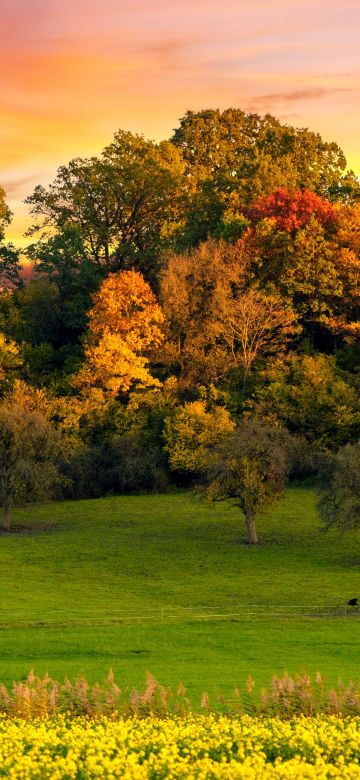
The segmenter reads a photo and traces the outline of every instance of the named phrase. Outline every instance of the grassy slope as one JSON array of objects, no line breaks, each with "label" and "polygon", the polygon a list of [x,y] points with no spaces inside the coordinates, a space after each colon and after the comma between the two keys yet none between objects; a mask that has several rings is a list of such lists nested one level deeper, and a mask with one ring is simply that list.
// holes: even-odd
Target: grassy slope
[{"label": "grassy slope", "polygon": [[[321,669],[329,679],[356,677],[360,645],[360,616],[344,619],[342,606],[349,597],[360,595],[358,536],[320,533],[313,491],[300,487],[289,490],[284,500],[259,523],[263,545],[254,549],[243,544],[242,520],[237,509],[222,504],[212,508],[187,494],[107,498],[93,501],[59,503],[19,510],[14,521],[23,532],[0,536],[0,681],[23,678],[30,669],[60,678],[83,673],[92,680],[104,678],[110,665],[123,684],[141,684],[148,669],[163,683],[175,686],[181,679],[195,696],[204,688],[212,692],[241,685],[250,672],[261,685],[275,672]],[[298,606],[319,605],[315,613],[329,612],[329,617],[296,617]],[[234,613],[232,618],[200,620],[195,616],[205,614],[204,607],[221,614]],[[275,614],[285,608],[290,618]]]}]

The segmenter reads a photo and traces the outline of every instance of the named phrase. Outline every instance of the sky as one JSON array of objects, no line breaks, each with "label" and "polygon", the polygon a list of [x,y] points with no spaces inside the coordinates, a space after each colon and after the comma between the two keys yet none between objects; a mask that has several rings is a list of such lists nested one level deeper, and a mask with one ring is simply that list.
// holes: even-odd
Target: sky
[{"label": "sky", "polygon": [[263,114],[269,112],[284,122],[318,131],[326,141],[336,141],[344,151],[349,166],[360,176],[360,56],[359,52],[360,0],[256,0],[109,0],[0,0],[0,184],[5,190],[15,218],[5,237],[20,246],[26,242],[22,234],[29,224],[28,211],[22,200],[40,183],[47,185],[54,177],[57,168],[74,157],[98,154],[119,127],[159,141],[169,137],[186,110],[235,107]]}]

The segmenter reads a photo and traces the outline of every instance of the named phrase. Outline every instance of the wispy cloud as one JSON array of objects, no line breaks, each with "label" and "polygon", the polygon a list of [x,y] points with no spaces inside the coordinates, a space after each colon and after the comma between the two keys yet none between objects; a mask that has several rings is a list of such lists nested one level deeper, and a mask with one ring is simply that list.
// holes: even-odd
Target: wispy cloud
[{"label": "wispy cloud", "polygon": [[354,95],[358,92],[354,88],[331,86],[315,86],[302,89],[293,89],[288,91],[259,95],[253,98],[253,104],[265,108],[269,108],[278,107],[287,104],[292,104],[312,100],[316,100],[328,98],[332,99],[336,96],[341,95],[347,96],[350,94]]}]

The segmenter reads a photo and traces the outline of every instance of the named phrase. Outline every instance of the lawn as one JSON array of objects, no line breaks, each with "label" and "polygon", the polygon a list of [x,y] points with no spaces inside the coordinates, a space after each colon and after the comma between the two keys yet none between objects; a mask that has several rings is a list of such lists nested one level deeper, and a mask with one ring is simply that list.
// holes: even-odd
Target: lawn
[{"label": "lawn", "polygon": [[360,595],[360,557],[359,534],[321,531],[316,511],[316,496],[312,489],[294,485],[281,502],[258,521],[262,545],[254,548],[244,544],[243,520],[237,507],[220,503],[213,507],[187,493],[146,496],[121,496],[88,501],[55,503],[23,508],[14,514],[14,533],[0,535],[0,682],[23,679],[32,667],[37,675],[47,672],[58,679],[83,673],[92,681],[105,679],[110,666],[121,683],[130,687],[143,683],[145,672],[150,670],[162,684],[175,686],[181,680],[196,699],[204,688],[213,695],[220,690],[227,693],[234,685],[242,686],[250,673],[260,686],[268,681],[272,673],[320,670],[329,682],[357,677],[360,648],[360,612],[344,607],[349,598]]}]

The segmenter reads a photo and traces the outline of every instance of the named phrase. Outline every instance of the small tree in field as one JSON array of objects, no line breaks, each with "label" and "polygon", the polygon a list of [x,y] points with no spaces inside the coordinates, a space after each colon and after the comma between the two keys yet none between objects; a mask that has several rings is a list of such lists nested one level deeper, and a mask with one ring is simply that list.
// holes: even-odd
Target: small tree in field
[{"label": "small tree in field", "polygon": [[60,481],[57,463],[61,448],[59,436],[43,415],[37,411],[30,411],[15,402],[5,401],[0,405],[0,497],[3,510],[3,528],[8,531],[10,527],[12,507],[20,502],[31,500],[44,500],[50,497],[55,486]]},{"label": "small tree in field", "polygon": [[360,441],[354,444],[348,444],[338,450],[336,455],[328,454],[323,464],[319,488],[320,498],[318,505],[318,509],[326,527],[334,525],[345,530],[360,528]]},{"label": "small tree in field", "polygon": [[268,504],[278,499],[284,490],[290,465],[286,447],[287,433],[284,429],[271,426],[261,421],[253,419],[244,419],[233,433],[224,438],[215,449],[213,459],[207,473],[208,481],[207,493],[210,500],[220,500],[235,498],[244,515],[248,543],[252,545],[258,544],[256,521],[258,514]]}]

